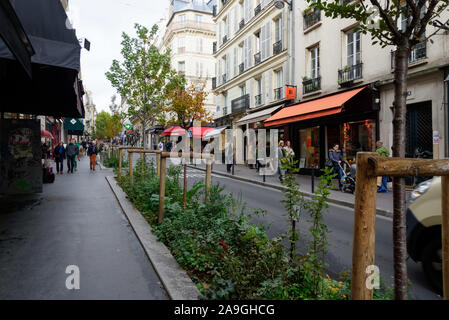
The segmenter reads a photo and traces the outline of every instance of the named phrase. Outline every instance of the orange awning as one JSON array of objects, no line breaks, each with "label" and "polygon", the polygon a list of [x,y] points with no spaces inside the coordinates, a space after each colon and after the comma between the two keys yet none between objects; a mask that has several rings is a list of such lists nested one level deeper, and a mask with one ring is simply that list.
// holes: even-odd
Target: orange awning
[{"label": "orange awning", "polygon": [[318,99],[305,102],[284,108],[265,121],[265,127],[271,127],[294,122],[310,119],[317,118],[340,113],[342,110],[344,104],[360,92],[366,88],[366,87],[356,89],[352,90],[329,96]]}]

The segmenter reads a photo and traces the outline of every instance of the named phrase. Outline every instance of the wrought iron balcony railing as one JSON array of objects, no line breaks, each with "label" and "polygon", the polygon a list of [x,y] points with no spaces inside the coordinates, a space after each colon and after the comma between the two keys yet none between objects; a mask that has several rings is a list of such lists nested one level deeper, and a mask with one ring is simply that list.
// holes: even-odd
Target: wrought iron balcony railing
[{"label": "wrought iron balcony railing", "polygon": [[317,91],[321,89],[321,78],[319,77],[311,79],[303,80],[303,94],[306,94],[311,93]]},{"label": "wrought iron balcony railing", "polygon": [[261,53],[259,52],[255,54],[254,57],[255,65],[258,65],[261,61]]},{"label": "wrought iron balcony railing", "polygon": [[226,34],[222,39],[222,45],[224,45],[228,40],[228,38]]},{"label": "wrought iron balcony railing", "polygon": [[273,45],[273,55],[276,55],[282,52],[282,41],[280,40],[276,42]]},{"label": "wrought iron balcony railing", "polygon": [[212,79],[212,89],[216,89],[217,85],[217,79],[218,78],[214,77]]},{"label": "wrought iron balcony railing", "polygon": [[249,109],[249,94],[247,94],[231,101],[231,103],[232,113],[233,113],[244,110]]},{"label": "wrought iron balcony railing", "polygon": [[[408,61],[409,64],[412,64],[416,62],[421,61],[427,58],[427,48],[426,41],[424,41],[416,45],[411,49]],[[394,69],[395,67],[395,57],[396,51],[392,51],[391,54],[391,68]]]},{"label": "wrought iron balcony railing", "polygon": [[239,30],[243,28],[245,24],[245,20],[243,18],[239,23]]},{"label": "wrought iron balcony railing", "polygon": [[223,85],[225,82],[226,84],[227,78],[227,74],[223,74],[222,77],[223,82],[222,80]]},{"label": "wrought iron balcony railing", "polygon": [[318,21],[319,23],[321,18],[321,14],[320,10],[316,9],[314,9],[314,11],[307,13],[304,16],[304,24],[303,26],[304,30],[305,30],[318,23]]},{"label": "wrought iron balcony railing", "polygon": [[257,16],[261,11],[261,4],[260,4],[256,6],[254,10],[254,16]]},{"label": "wrought iron balcony railing", "polygon": [[347,66],[344,68],[340,70],[338,70],[338,82],[343,88],[343,86],[352,85],[353,80],[361,79],[363,75],[362,72],[363,63],[361,63],[351,66]]},{"label": "wrought iron balcony railing", "polygon": [[213,42],[213,54],[215,54],[217,50],[217,42]]},{"label": "wrought iron balcony railing", "polygon": [[262,104],[262,94],[258,94],[260,95],[256,95],[255,98],[255,105],[258,106]]},{"label": "wrought iron balcony railing", "polygon": [[283,98],[282,91],[283,87],[278,88],[274,89],[274,100],[281,100]]},{"label": "wrought iron balcony railing", "polygon": [[242,64],[239,64],[239,74],[242,74],[244,71],[244,63],[240,63]]}]

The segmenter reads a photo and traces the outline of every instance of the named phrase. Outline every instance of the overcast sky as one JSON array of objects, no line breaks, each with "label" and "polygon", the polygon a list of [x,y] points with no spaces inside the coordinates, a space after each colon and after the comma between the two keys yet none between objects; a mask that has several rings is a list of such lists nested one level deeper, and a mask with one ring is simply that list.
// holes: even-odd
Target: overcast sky
[{"label": "overcast sky", "polygon": [[72,20],[77,33],[77,38],[87,38],[91,43],[91,47],[90,51],[82,50],[81,57],[81,69],[84,86],[86,90],[92,91],[93,99],[97,112],[104,110],[109,111],[110,100],[112,95],[116,94],[115,90],[111,87],[110,83],[106,78],[105,74],[109,69],[113,59],[120,59],[121,41],[121,35],[123,31],[134,36],[134,25],[136,22],[149,27],[158,22],[163,16],[166,8],[168,8],[169,0],[69,0],[69,16]]}]

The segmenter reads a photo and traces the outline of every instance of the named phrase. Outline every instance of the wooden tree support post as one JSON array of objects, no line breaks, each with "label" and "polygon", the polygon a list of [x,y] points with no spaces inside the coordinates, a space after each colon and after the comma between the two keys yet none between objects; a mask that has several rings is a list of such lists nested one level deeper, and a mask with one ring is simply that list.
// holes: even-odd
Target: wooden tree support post
[{"label": "wooden tree support post", "polygon": [[443,176],[442,179],[442,263],[443,271],[442,269],[443,281],[443,294],[444,300],[449,300],[449,176]]},{"label": "wooden tree support post", "polygon": [[206,163],[206,174],[205,181],[206,197],[206,201],[210,200],[209,199],[209,196],[211,185],[212,164],[212,161],[208,159]]},{"label": "wooden tree support post", "polygon": [[159,200],[158,221],[158,223],[162,223],[164,218],[164,214],[165,194],[165,185],[166,179],[165,181],[166,175],[166,157],[161,156],[160,173],[160,179]]},{"label": "wooden tree support post", "polygon": [[366,280],[369,275],[366,272],[368,266],[374,265],[375,249],[375,234],[376,212],[377,184],[377,178],[372,173],[372,166],[369,165],[368,158],[377,154],[373,153],[366,153],[362,152],[357,154],[356,189],[356,195],[354,211],[354,231],[353,250],[352,265],[351,300],[372,300],[373,296],[373,290],[368,288],[366,284]]},{"label": "wooden tree support post", "polygon": [[121,177],[122,169],[122,154],[123,150],[122,152],[123,149],[119,148],[118,150],[119,158],[119,168],[118,175],[119,179]]},{"label": "wooden tree support post", "polygon": [[133,174],[133,153],[132,151],[128,151],[129,155],[129,169],[130,181],[132,185],[134,183]]},{"label": "wooden tree support post", "polygon": [[157,152],[156,155],[156,171],[158,176],[160,176],[160,172],[161,158],[161,152]]}]

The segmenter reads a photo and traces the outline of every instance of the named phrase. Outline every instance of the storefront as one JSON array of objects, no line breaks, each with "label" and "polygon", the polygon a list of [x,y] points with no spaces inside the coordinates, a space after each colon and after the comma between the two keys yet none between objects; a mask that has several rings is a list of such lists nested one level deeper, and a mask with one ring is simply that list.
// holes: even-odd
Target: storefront
[{"label": "storefront", "polygon": [[364,151],[375,152],[375,145],[378,135],[378,115],[379,105],[376,92],[368,87],[363,87],[297,104],[284,108],[265,121],[265,127],[284,129],[284,140],[290,140],[300,167],[302,173],[308,174],[310,168],[323,168],[330,150],[335,144],[339,145],[344,159],[351,163],[355,161],[357,152]]}]

